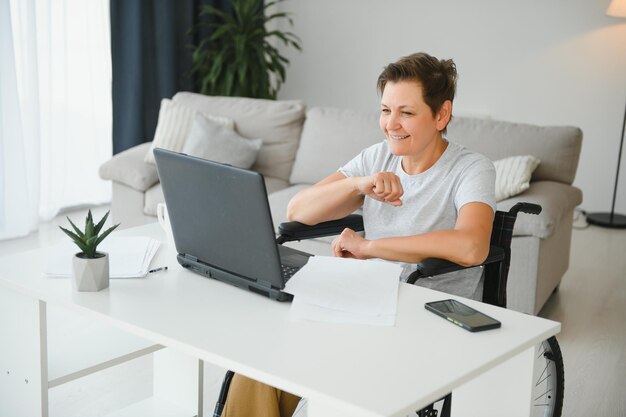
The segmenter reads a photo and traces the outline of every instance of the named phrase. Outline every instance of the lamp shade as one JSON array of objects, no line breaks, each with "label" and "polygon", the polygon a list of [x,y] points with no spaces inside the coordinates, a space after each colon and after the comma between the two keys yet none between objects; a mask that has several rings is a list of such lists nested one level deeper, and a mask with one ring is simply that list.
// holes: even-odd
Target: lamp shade
[{"label": "lamp shade", "polygon": [[626,17],[626,0],[612,0],[606,12],[607,16],[618,17]]}]

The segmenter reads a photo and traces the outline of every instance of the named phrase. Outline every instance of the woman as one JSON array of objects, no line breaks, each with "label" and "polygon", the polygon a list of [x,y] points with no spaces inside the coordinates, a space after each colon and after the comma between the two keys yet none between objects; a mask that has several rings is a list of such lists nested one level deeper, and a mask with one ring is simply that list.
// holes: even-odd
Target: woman
[{"label": "woman", "polygon": [[[456,68],[451,60],[439,60],[421,52],[403,58],[385,68],[377,80],[381,97],[380,126],[386,137],[384,141],[368,148],[333,174],[295,196],[288,205],[288,218],[308,225],[344,217],[362,206],[366,239],[347,228],[332,244],[334,255],[361,259],[376,258],[405,263],[401,279],[405,280],[415,268],[414,263],[430,257],[443,258],[465,266],[480,264],[487,256],[495,206],[495,169],[488,159],[443,138],[451,116],[456,84]],[[480,299],[482,294],[481,269],[469,273],[465,271],[417,281],[422,285],[469,298]]]},{"label": "woman", "polygon": [[[365,238],[347,228],[331,243],[334,256],[364,259],[376,258],[403,263],[402,280],[406,280],[418,261],[432,257],[446,259],[465,266],[481,264],[487,257],[495,207],[495,168],[488,159],[445,139],[446,128],[452,116],[452,104],[455,94],[457,73],[453,60],[439,60],[425,53],[416,53],[386,66],[378,80],[378,89],[381,96],[380,126],[385,136],[385,140],[364,150],[336,172],[293,197],[288,206],[288,219],[311,225],[344,217],[359,208],[363,209]],[[247,413],[230,413],[236,403],[245,403],[258,416],[261,409],[279,410],[273,416],[290,416],[295,406],[292,395],[236,375],[241,379],[229,391],[224,417],[248,417]],[[464,297],[480,299],[482,294],[482,269],[475,268],[430,278],[421,278],[417,284]],[[281,409],[278,405],[288,400],[289,406]]]}]

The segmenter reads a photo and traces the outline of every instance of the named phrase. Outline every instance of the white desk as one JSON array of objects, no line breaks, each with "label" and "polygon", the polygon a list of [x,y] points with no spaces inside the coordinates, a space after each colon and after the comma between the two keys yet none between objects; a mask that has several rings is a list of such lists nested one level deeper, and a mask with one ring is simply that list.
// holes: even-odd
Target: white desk
[{"label": "white desk", "polygon": [[[37,326],[45,316],[45,303],[62,305],[96,320],[100,320],[155,343],[240,373],[308,398],[310,416],[404,416],[453,391],[453,415],[527,416],[529,412],[533,360],[536,345],[561,330],[558,323],[478,303],[467,302],[502,322],[502,329],[474,334],[452,325],[424,309],[424,302],[450,297],[442,293],[402,284],[399,293],[398,315],[395,327],[377,327],[323,324],[311,322],[293,322],[288,319],[289,304],[277,302],[183,270],[177,263],[172,249],[166,246],[159,249],[152,266],[169,265],[169,272],[150,274],[146,279],[112,280],[109,289],[95,293],[79,293],[72,290],[69,280],[45,278],[42,274],[46,250],[36,250],[0,259],[0,287],[5,291],[26,295],[33,303],[22,312],[23,330],[29,335],[15,335],[1,341],[3,345],[40,341],[39,346],[20,346],[21,353],[37,366],[45,368],[46,341]],[[6,399],[29,397],[39,414],[45,415],[47,370],[43,369],[27,394],[11,395],[24,387],[0,385],[0,415],[6,415]],[[158,225],[154,224],[119,232],[126,234],[139,234],[163,238]],[[13,350],[5,346],[1,353]]]}]

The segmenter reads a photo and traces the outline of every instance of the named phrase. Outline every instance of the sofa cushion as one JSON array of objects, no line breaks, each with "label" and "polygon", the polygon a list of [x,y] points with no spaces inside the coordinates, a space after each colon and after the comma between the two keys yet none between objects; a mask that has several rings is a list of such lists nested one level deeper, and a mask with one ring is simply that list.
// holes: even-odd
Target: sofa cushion
[{"label": "sofa cushion", "polygon": [[537,158],[529,155],[524,156],[515,156],[494,161],[496,173],[495,189],[496,201],[500,201],[516,195],[528,189],[530,185],[530,181],[532,174],[540,162]]},{"label": "sofa cushion", "polygon": [[156,216],[156,208],[158,204],[165,201],[161,185],[162,184],[158,183],[145,192],[144,205],[143,210],[146,215]]},{"label": "sofa cushion", "polygon": [[269,199],[272,194],[285,188],[289,185],[287,181],[283,179],[279,178],[264,176],[264,180],[268,197]]},{"label": "sofa cushion", "polygon": [[581,148],[582,136],[582,131],[576,127],[562,126],[541,126],[473,118],[454,117],[448,127],[448,137],[451,141],[461,144],[470,149],[483,154],[493,161],[516,155],[532,155],[539,159],[541,163],[534,172],[532,177],[533,181],[549,180],[572,184],[577,168]]},{"label": "sofa cushion", "polygon": [[270,177],[274,177],[288,180],[292,168],[302,129],[304,118],[304,106],[302,101],[293,101],[269,100],[235,97],[216,97],[187,92],[179,92],[173,98],[174,102],[194,108],[203,114],[224,116],[234,120],[237,131],[243,136],[249,138],[260,138],[263,142],[260,152],[252,169]]},{"label": "sofa cushion", "polygon": [[519,202],[531,202],[542,206],[542,212],[538,215],[534,215],[523,213],[519,214],[514,227],[514,236],[535,236],[543,239],[551,236],[565,216],[572,212],[574,208],[582,202],[582,192],[578,188],[554,181],[539,181],[535,182],[531,182],[529,189],[523,193],[516,196],[500,202],[496,205],[498,210],[507,211],[514,205]]},{"label": "sofa cushion", "polygon": [[100,177],[105,180],[112,180],[126,185],[139,191],[145,191],[153,185],[158,182],[158,176],[155,164],[146,163],[144,160],[145,155],[151,147],[151,142],[147,142],[118,153],[111,159],[100,166],[99,171]]},{"label": "sofa cushion", "polygon": [[378,112],[365,113],[348,110],[320,107],[315,107],[308,110],[305,121],[295,163],[290,178],[290,184],[314,184],[334,172],[357,155],[365,148],[384,139],[384,135],[378,126]]},{"label": "sofa cushion", "polygon": [[[192,126],[193,121],[197,111],[190,107],[178,104],[168,99],[162,99],[155,133],[151,148],[145,156],[145,162],[154,164],[155,162],[152,150],[157,147],[177,152],[181,152],[183,146]],[[233,120],[225,117],[210,115],[206,115],[205,117],[215,123],[223,126],[234,131],[234,124]]]},{"label": "sofa cushion", "polygon": [[246,139],[233,130],[212,121],[198,112],[195,116],[189,133],[182,148],[183,153],[197,157],[235,166],[240,168],[249,169],[255,161],[262,144],[261,139]]}]

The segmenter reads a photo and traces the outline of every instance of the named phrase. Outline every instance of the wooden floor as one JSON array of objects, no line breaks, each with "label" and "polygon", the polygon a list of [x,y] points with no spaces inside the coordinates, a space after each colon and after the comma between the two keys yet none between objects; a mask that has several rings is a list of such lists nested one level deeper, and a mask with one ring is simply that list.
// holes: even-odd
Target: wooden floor
[{"label": "wooden floor", "polygon": [[[563,417],[626,417],[626,305],[626,230],[613,230],[590,227],[582,230],[574,230],[573,236],[570,267],[558,291],[554,294],[540,313],[541,316],[562,322],[562,332],[557,336],[564,355],[566,385]],[[148,356],[50,390],[50,417],[100,417],[131,402],[140,400],[151,395],[151,358]],[[6,254],[54,242],[63,237],[59,234],[56,225],[68,222],[63,217],[41,227],[40,232],[23,239],[8,241],[0,241],[0,254]],[[204,415],[212,415],[213,398],[205,398]],[[107,208],[97,208],[93,217],[100,217]],[[206,385],[219,384],[218,380]],[[75,218],[81,218],[81,211]]]}]

